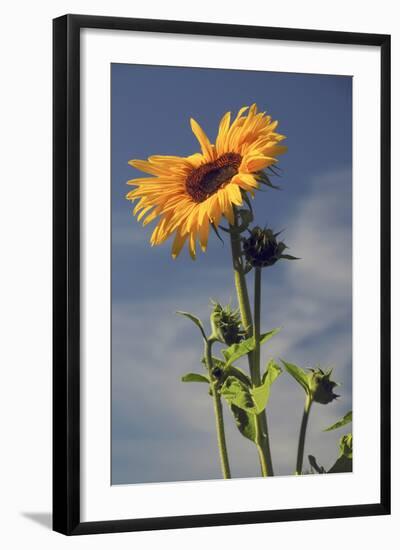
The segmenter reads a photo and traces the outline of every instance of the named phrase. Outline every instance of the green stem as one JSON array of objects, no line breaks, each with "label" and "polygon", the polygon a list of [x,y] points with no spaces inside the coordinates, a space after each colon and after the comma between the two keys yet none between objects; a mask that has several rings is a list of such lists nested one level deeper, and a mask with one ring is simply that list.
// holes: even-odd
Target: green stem
[{"label": "green stem", "polygon": [[307,395],[304,408],[299,437],[297,457],[296,468],[296,475],[302,475],[303,460],[306,434],[309,416],[312,403],[312,398],[308,395]]},{"label": "green stem", "polygon": [[254,362],[254,370],[257,375],[257,379],[255,381],[256,385],[261,385],[260,364],[260,335],[261,329],[260,325],[261,323],[260,319],[261,313],[261,270],[260,266],[255,268],[254,291],[254,329],[255,347],[253,356]]},{"label": "green stem", "polygon": [[235,219],[234,226],[230,227],[234,230],[230,232],[232,257],[235,284],[242,323],[244,329],[248,337],[253,335],[252,315],[251,312],[250,304],[242,260],[242,252],[241,248],[240,235],[236,230],[238,225],[237,222],[237,215],[235,211]]},{"label": "green stem", "polygon": [[[254,335],[254,330],[251,310],[245,275],[243,266],[242,253],[240,234],[237,230],[238,226],[237,215],[236,210],[234,210],[234,224],[231,228],[230,235],[233,267],[235,284],[243,328],[245,329],[247,338]],[[265,416],[262,414],[256,416],[256,445],[259,457],[262,476],[265,477],[272,474],[272,470],[268,466],[272,466],[271,461],[267,456],[269,448],[267,425]],[[253,386],[260,385],[261,378],[259,365],[257,369],[254,359],[254,353],[248,354],[249,368]]]},{"label": "green stem", "polygon": [[224,479],[230,479],[231,475],[227,449],[224,425],[222,404],[220,396],[217,390],[217,382],[212,382],[212,371],[213,367],[212,358],[212,344],[209,340],[205,340],[205,355],[206,365],[209,373],[211,390],[213,399],[214,410],[216,423],[217,437],[222,472]]},{"label": "green stem", "polygon": [[[261,384],[261,366],[260,362],[261,356],[260,349],[261,327],[261,267],[255,267],[254,292],[254,328],[255,348],[253,357],[255,378],[255,382],[257,386]],[[263,437],[262,437],[261,442],[263,446],[268,475],[274,476],[271,452],[269,440],[269,434],[266,410],[264,410],[259,416],[259,422]]]}]

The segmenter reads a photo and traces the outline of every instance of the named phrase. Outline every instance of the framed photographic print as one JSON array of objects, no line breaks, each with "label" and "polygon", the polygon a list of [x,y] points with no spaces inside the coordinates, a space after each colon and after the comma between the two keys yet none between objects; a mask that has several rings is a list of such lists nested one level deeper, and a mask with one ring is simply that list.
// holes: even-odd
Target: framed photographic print
[{"label": "framed photographic print", "polygon": [[66,535],[386,514],[390,512],[390,36],[383,35],[73,15],[54,19],[54,529]]}]

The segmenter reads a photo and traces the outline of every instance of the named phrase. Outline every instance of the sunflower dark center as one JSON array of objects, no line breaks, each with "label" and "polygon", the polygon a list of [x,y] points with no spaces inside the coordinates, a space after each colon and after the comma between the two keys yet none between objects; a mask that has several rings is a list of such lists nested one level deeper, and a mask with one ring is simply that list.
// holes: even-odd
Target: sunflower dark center
[{"label": "sunflower dark center", "polygon": [[241,155],[234,153],[226,153],[213,162],[209,162],[190,172],[186,180],[186,190],[195,202],[202,202],[215,192],[235,175],[238,173],[239,167],[242,159]]}]

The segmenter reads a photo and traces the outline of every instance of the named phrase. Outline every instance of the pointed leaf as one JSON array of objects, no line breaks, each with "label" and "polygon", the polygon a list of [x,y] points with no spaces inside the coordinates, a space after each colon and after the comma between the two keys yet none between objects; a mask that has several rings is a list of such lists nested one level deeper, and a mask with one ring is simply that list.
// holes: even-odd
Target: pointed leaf
[{"label": "pointed leaf", "polygon": [[[226,360],[226,366],[228,366],[243,356],[254,351],[255,347],[255,340],[253,336],[237,344],[234,344],[227,349],[221,350]],[[276,328],[266,333],[263,333],[260,338],[260,345],[265,343],[276,334],[280,331],[280,328]]]},{"label": "pointed leaf", "polygon": [[341,428],[342,427],[346,425],[352,421],[352,411],[349,411],[343,418],[329,427],[323,430],[325,432],[330,431]]},{"label": "pointed leaf", "polygon": [[280,190],[281,188],[278,186],[272,183],[270,179],[266,173],[261,172],[258,176],[258,181],[259,181],[263,184],[274,189]]},{"label": "pointed leaf", "polygon": [[254,413],[256,412],[256,408],[249,388],[239,380],[233,376],[229,376],[225,381],[221,388],[220,392],[230,406],[234,405],[248,412]]},{"label": "pointed leaf", "polygon": [[260,339],[260,345],[262,345],[272,338],[275,335],[279,333],[281,329],[279,327],[265,333],[261,334]]},{"label": "pointed leaf", "polygon": [[343,436],[342,437],[339,442],[339,456],[337,460],[328,473],[345,473],[352,472],[352,453],[353,441],[352,434],[350,433]]},{"label": "pointed leaf", "polygon": [[185,317],[191,320],[200,330],[204,339],[206,340],[207,339],[203,325],[200,319],[195,316],[194,315],[187,312],[181,311],[177,311],[176,313]]},{"label": "pointed leaf", "polygon": [[295,257],[291,255],[287,254],[281,254],[280,257],[281,258],[289,260],[299,260],[302,258]]},{"label": "pointed leaf", "polygon": [[352,471],[352,459],[342,455],[343,456],[339,457],[328,473],[351,473]]},{"label": "pointed leaf", "polygon": [[246,355],[254,350],[254,338],[251,337],[237,344],[233,344],[228,348],[221,351],[224,356],[226,361],[226,366],[230,366],[229,365],[243,356]]},{"label": "pointed leaf", "polygon": [[234,405],[231,405],[231,410],[235,420],[237,426],[241,434],[248,439],[254,442],[256,441],[256,424],[255,415],[247,412],[240,408]]},{"label": "pointed leaf", "polygon": [[326,473],[326,472],[323,466],[319,466],[317,462],[315,457],[312,455],[308,455],[308,459],[311,466],[313,470],[315,470],[318,474],[322,474]]},{"label": "pointed leaf", "polygon": [[184,382],[196,382],[209,383],[209,380],[207,376],[196,373],[189,373],[183,376],[182,375],[181,381]]},{"label": "pointed leaf", "polygon": [[293,364],[285,362],[286,361],[281,360],[284,366],[287,371],[303,388],[308,395],[309,391],[309,384],[307,375],[305,371],[301,368]]},{"label": "pointed leaf", "polygon": [[339,444],[340,456],[345,456],[348,458],[352,458],[353,442],[352,434],[350,433],[343,436],[342,437]]},{"label": "pointed leaf", "polygon": [[266,372],[263,377],[263,383],[259,386],[251,389],[251,393],[256,409],[257,414],[259,414],[265,409],[269,399],[271,385],[282,372],[279,366],[274,362],[276,361],[272,360],[268,364]]},{"label": "pointed leaf", "polygon": [[250,379],[245,372],[241,369],[232,365],[229,365],[229,366],[225,368],[225,374],[228,376],[232,376],[236,378],[246,385],[250,387],[251,385],[251,381]]},{"label": "pointed leaf", "polygon": [[272,384],[278,377],[282,373],[282,369],[279,366],[275,361],[274,359],[271,359],[268,363],[262,379],[263,383],[265,381],[267,377],[270,379],[270,384]]},{"label": "pointed leaf", "polygon": [[278,172],[282,170],[279,166],[274,166],[272,165],[268,167],[268,171],[269,169],[275,176],[280,177],[281,177],[281,174]]}]

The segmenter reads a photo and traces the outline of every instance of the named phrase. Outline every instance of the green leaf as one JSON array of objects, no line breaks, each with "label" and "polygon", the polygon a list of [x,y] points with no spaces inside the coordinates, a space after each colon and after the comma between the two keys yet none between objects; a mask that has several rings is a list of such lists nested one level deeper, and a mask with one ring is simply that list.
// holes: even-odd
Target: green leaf
[{"label": "green leaf", "polygon": [[303,369],[293,364],[285,362],[286,361],[281,360],[286,370],[303,388],[306,392],[308,394],[310,390],[309,385],[307,374]]},{"label": "green leaf", "polygon": [[181,311],[177,311],[176,313],[185,317],[191,320],[200,330],[204,339],[207,340],[207,339],[203,325],[200,319],[193,315],[187,312]]},{"label": "green leaf", "polygon": [[255,387],[251,389],[251,393],[255,405],[256,413],[260,414],[265,408],[269,399],[270,391],[270,385],[267,379],[261,386]]},{"label": "green leaf", "polygon": [[238,359],[254,350],[254,338],[249,338],[237,344],[234,344],[227,348],[221,351],[224,356],[226,361],[226,366],[228,366],[232,363]]},{"label": "green leaf", "polygon": [[249,387],[233,376],[228,376],[221,388],[220,392],[230,406],[234,405],[248,412],[255,414],[256,412],[256,407]]},{"label": "green leaf", "polygon": [[209,380],[207,376],[195,373],[189,373],[183,376],[182,375],[181,381],[184,382],[196,382],[209,383]]},{"label": "green leaf", "polygon": [[262,345],[271,339],[275,334],[279,333],[281,329],[279,327],[265,333],[261,334],[260,339],[260,345]]},{"label": "green leaf", "polygon": [[277,365],[273,359],[268,364],[267,369],[263,377],[263,383],[259,386],[251,389],[251,393],[256,409],[256,413],[259,414],[264,410],[268,402],[270,394],[270,389],[272,384],[281,373],[282,371],[278,365]]},{"label": "green leaf", "polygon": [[279,257],[281,258],[289,260],[299,260],[302,258],[295,257],[291,255],[287,254],[283,254]]},{"label": "green leaf", "polygon": [[326,473],[326,472],[323,466],[319,466],[317,462],[315,457],[312,455],[308,455],[308,459],[311,466],[313,470],[315,470],[318,474],[322,474]]},{"label": "green leaf", "polygon": [[[237,344],[234,344],[228,348],[221,350],[224,356],[226,361],[226,367],[230,365],[235,361],[251,352],[255,350],[255,340],[254,336],[253,336]],[[277,328],[261,335],[260,340],[260,345],[265,343],[276,334],[281,330]]]},{"label": "green leaf", "polygon": [[237,426],[241,434],[248,439],[254,442],[256,441],[256,424],[255,415],[249,413],[238,407],[234,405],[231,405],[231,410],[235,420]]},{"label": "green leaf", "polygon": [[343,456],[339,457],[328,473],[351,473],[352,471],[352,459],[347,458],[343,455]]},{"label": "green leaf", "polygon": [[246,385],[250,387],[251,385],[251,381],[250,379],[244,371],[237,367],[232,365],[229,365],[229,366],[225,368],[224,373],[228,376],[232,376],[236,378]]},{"label": "green leaf", "polygon": [[345,456],[348,458],[352,458],[353,442],[352,434],[350,433],[343,436],[342,437],[339,443],[340,456]]},{"label": "green leaf", "polygon": [[349,411],[343,418],[329,427],[323,430],[325,432],[330,431],[341,428],[342,427],[346,425],[352,421],[352,411]]},{"label": "green leaf", "polygon": [[[235,375],[228,376],[221,388],[221,394],[226,400],[231,407],[234,406],[243,410],[248,413],[255,415],[260,414],[265,408],[269,399],[271,385],[281,372],[281,370],[272,359],[269,364],[263,382],[260,386],[254,387],[249,386],[250,381],[246,375],[246,382],[244,382]],[[239,371],[234,367],[231,366],[227,369],[234,369],[233,372]],[[243,419],[240,421],[243,423]]]},{"label": "green leaf", "polygon": [[270,385],[279,377],[282,372],[282,370],[279,366],[275,361],[276,360],[272,359],[267,363],[266,370],[262,378],[262,382],[265,382],[266,378],[268,377],[270,381]]},{"label": "green leaf", "polygon": [[274,189],[280,190],[281,188],[278,186],[273,184],[268,176],[265,172],[260,172],[258,175],[258,181],[259,181],[265,185],[266,185]]},{"label": "green leaf", "polygon": [[327,473],[347,473],[352,472],[352,442],[353,438],[351,433],[342,436],[339,442],[339,456],[335,463],[332,467]]}]

